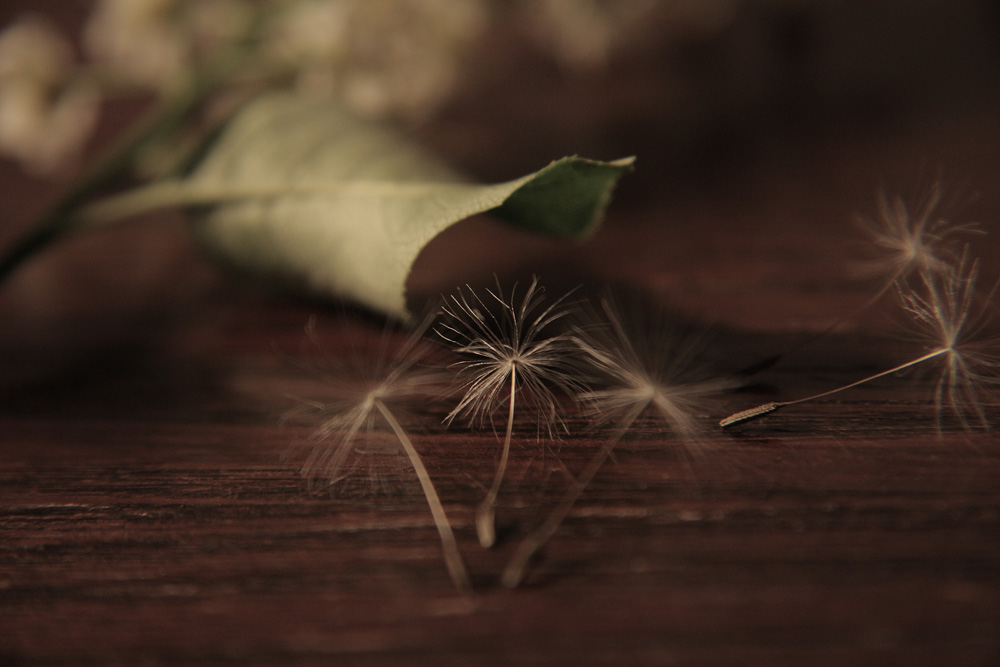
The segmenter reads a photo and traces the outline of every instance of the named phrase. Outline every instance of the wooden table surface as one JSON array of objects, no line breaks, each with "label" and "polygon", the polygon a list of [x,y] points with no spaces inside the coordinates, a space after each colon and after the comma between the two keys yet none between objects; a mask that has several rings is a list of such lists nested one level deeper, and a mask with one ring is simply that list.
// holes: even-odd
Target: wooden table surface
[{"label": "wooden table surface", "polygon": [[[680,443],[653,414],[643,417],[584,494],[517,591],[500,587],[499,574],[522,536],[537,524],[603,441],[570,407],[570,436],[538,443],[530,414],[518,419],[510,473],[497,506],[501,541],[493,551],[478,547],[472,521],[500,451],[493,431],[442,426],[447,403],[421,407],[415,438],[451,519],[476,588],[469,598],[454,591],[442,561],[440,544],[420,488],[405,465],[358,472],[336,494],[310,493],[297,468],[315,425],[282,417],[321,389],[307,370],[328,355],[367,355],[351,341],[382,336],[383,324],[351,309],[270,296],[236,284],[201,262],[178,219],[164,218],[71,240],[24,266],[0,292],[0,664],[367,664],[1000,665],[1000,444],[994,431],[964,431],[950,419],[935,429],[932,374],[905,373],[723,432],[714,423],[733,410],[821,391],[905,361],[923,349],[899,335],[892,296],[700,412],[699,458],[686,460]],[[702,156],[697,166],[672,161],[651,112],[627,132],[602,134],[583,147],[604,159],[637,152],[637,171],[625,180],[598,236],[579,246],[533,239],[481,218],[444,235],[422,256],[410,286],[416,300],[499,274],[504,282],[538,273],[553,293],[578,283],[587,296],[612,283],[703,329],[707,353],[724,373],[791,346],[867,301],[875,284],[852,273],[865,247],[853,217],[873,213],[879,187],[908,194],[940,173],[953,220],[976,220],[989,235],[973,239],[986,288],[1000,276],[1000,117],[995,104],[957,105],[876,124],[820,124],[716,160]],[[469,102],[422,132],[427,143],[484,178],[507,178],[534,167],[545,150],[573,151],[571,130],[533,148],[499,111]],[[6,244],[59,190],[0,164]],[[311,316],[317,320],[319,353],[303,331]],[[995,393],[986,409],[995,427],[1000,421]],[[522,152],[496,155],[506,136]],[[568,93],[567,114],[580,101]]]}]

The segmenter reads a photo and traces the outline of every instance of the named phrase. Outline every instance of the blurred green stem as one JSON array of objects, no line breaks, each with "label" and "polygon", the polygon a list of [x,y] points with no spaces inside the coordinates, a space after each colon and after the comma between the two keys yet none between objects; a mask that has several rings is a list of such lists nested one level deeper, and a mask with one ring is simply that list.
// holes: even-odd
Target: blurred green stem
[{"label": "blurred green stem", "polygon": [[50,243],[82,226],[82,222],[74,215],[79,208],[102,189],[115,180],[127,175],[143,152],[181,127],[210,94],[231,77],[246,61],[247,49],[235,49],[225,53],[193,74],[174,94],[165,96],[107,150],[70,188],[54,205],[32,224],[29,228],[0,258],[0,284],[27,259]]}]

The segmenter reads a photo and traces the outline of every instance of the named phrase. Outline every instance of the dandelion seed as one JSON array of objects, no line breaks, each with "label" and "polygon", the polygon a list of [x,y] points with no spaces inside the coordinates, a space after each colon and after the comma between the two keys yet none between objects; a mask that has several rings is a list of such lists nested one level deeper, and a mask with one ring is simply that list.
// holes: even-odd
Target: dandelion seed
[{"label": "dandelion seed", "polygon": [[911,315],[918,337],[927,343],[928,351],[918,357],[892,368],[840,387],[804,398],[783,402],[773,402],[738,412],[720,421],[720,426],[724,428],[750,420],[784,407],[823,398],[889,375],[936,360],[942,365],[934,392],[934,402],[937,425],[940,433],[942,415],[947,404],[966,430],[972,426],[968,417],[969,412],[984,429],[989,427],[981,396],[984,389],[1000,383],[1000,356],[996,354],[997,338],[981,338],[992,314],[987,307],[992,306],[996,286],[985,299],[977,301],[975,287],[978,271],[978,261],[967,261],[967,254],[962,254],[956,264],[946,269],[925,269],[920,272],[921,285],[917,290],[899,282],[898,287],[904,309]]},{"label": "dandelion seed", "polygon": [[684,447],[698,453],[695,442],[697,427],[695,416],[708,396],[727,387],[727,381],[705,381],[693,362],[701,342],[693,336],[662,335],[660,331],[655,339],[644,336],[626,326],[612,302],[606,298],[600,303],[609,326],[603,330],[579,330],[575,340],[582,354],[605,379],[606,388],[586,391],[579,396],[589,414],[602,421],[614,421],[617,427],[548,518],[520,544],[503,572],[502,581],[506,587],[516,587],[523,580],[530,560],[553,536],[577,500],[632,425],[644,413],[651,410],[662,419],[671,431],[684,442]]},{"label": "dandelion seed", "polygon": [[420,366],[430,353],[430,347],[422,338],[430,323],[429,318],[389,354],[383,356],[364,372],[348,369],[342,364],[321,375],[335,399],[329,403],[309,402],[325,416],[315,434],[319,442],[303,466],[303,474],[310,478],[323,477],[332,485],[344,478],[351,458],[363,453],[363,445],[374,441],[380,427],[387,428],[407,457],[420,483],[440,537],[446,566],[455,585],[462,592],[471,592],[471,582],[461,556],[451,527],[432,481],[415,446],[390,405],[427,397],[440,382],[438,375]]},{"label": "dandelion seed", "polygon": [[497,290],[487,290],[484,298],[468,287],[447,299],[443,308],[444,319],[436,332],[466,358],[456,365],[464,395],[445,419],[449,424],[457,418],[466,418],[471,423],[483,424],[507,405],[507,422],[501,457],[493,482],[477,511],[477,530],[480,542],[485,548],[495,544],[495,505],[508,461],[515,413],[518,405],[532,408],[550,435],[560,422],[554,387],[572,396],[582,389],[575,358],[576,350],[569,336],[551,334],[552,326],[570,312],[565,295],[545,306],[544,291],[535,277],[522,297],[518,300],[516,283],[509,295],[505,295],[497,280]]},{"label": "dandelion seed", "polygon": [[871,265],[873,271],[886,276],[886,282],[878,297],[889,291],[896,282],[915,274],[941,275],[952,271],[963,252],[962,235],[985,233],[974,224],[957,224],[941,216],[942,191],[936,182],[912,211],[900,197],[891,199],[883,194],[879,201],[879,215],[872,219],[861,219],[876,256]]},{"label": "dandelion seed", "polygon": [[967,417],[970,412],[982,428],[989,427],[981,396],[989,386],[1000,385],[1000,357],[997,336],[990,337],[986,331],[994,316],[994,298],[997,288],[996,284],[987,295],[978,298],[974,287],[978,276],[978,261],[967,262],[967,255],[962,255],[953,272],[940,275],[922,274],[923,290],[901,287],[900,294],[904,309],[911,315],[920,335],[942,359],[940,373],[934,389],[934,401],[938,430],[941,431],[941,420],[946,404],[967,430],[973,426]]}]

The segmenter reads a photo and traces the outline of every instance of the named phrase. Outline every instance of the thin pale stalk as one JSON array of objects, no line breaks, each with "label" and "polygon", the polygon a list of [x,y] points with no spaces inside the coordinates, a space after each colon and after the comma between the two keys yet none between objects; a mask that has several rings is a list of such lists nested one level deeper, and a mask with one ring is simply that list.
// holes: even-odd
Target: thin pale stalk
[{"label": "thin pale stalk", "polygon": [[523,581],[530,560],[553,536],[586,487],[601,468],[625,433],[649,403],[644,403],[631,411],[613,437],[604,443],[599,453],[591,459],[587,467],[570,490],[542,524],[526,537],[518,547],[503,571],[501,581],[505,587],[515,588]]},{"label": "thin pale stalk", "polygon": [[423,490],[438,532],[443,549],[445,562],[451,577],[457,589],[463,593],[472,593],[471,581],[461,556],[451,527],[434,486],[419,455],[406,432],[382,400],[376,399],[374,403],[399,440],[411,463]]},{"label": "thin pale stalk", "polygon": [[500,462],[491,487],[478,509],[476,523],[478,536],[481,546],[488,548],[492,547],[496,542],[495,523],[495,508],[497,496],[504,476],[509,456],[515,409],[516,387],[516,364],[512,364],[511,372],[509,410],[505,439]]},{"label": "thin pale stalk", "polygon": [[750,420],[781,408],[822,398],[847,390],[888,375],[904,370],[952,351],[951,347],[941,347],[922,356],[892,368],[867,377],[843,386],[803,398],[782,402],[770,402],[745,410],[733,414],[723,419],[719,423],[720,427],[724,428]]}]

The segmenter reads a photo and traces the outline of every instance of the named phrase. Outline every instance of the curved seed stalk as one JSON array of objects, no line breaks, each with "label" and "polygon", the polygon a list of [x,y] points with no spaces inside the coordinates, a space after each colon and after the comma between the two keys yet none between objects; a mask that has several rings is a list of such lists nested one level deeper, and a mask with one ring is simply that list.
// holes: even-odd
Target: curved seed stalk
[{"label": "curved seed stalk", "polygon": [[[441,374],[419,366],[433,352],[423,337],[432,320],[426,318],[401,341],[385,337],[380,342],[380,353],[362,357],[324,358],[324,365],[310,369],[323,383],[324,391],[330,394],[331,402],[308,401],[307,406],[325,416],[313,435],[317,442],[303,465],[303,474],[310,478],[323,478],[331,486],[346,477],[355,459],[368,455],[363,446],[379,430],[387,427],[406,456],[421,486],[441,542],[445,564],[456,588],[465,594],[472,591],[471,581],[443,506],[421,456],[390,405],[434,396],[439,387]],[[312,319],[306,329],[315,346],[315,323]]]},{"label": "curved seed stalk", "polygon": [[501,581],[506,588],[516,588],[523,581],[532,558],[555,534],[580,496],[609,457],[619,442],[648,404],[635,407],[625,418],[614,436],[604,443],[599,453],[591,459],[586,468],[569,491],[541,525],[529,534],[519,545],[503,570]]},{"label": "curved seed stalk", "polygon": [[517,379],[516,366],[511,369],[509,410],[505,437],[500,461],[492,484],[485,498],[478,507],[476,523],[477,533],[481,546],[488,548],[493,546],[496,542],[495,521],[495,513],[496,501],[508,462],[515,411],[515,406]]},{"label": "curved seed stalk", "polygon": [[608,387],[585,392],[579,396],[592,416],[602,421],[615,420],[616,427],[567,493],[542,524],[528,535],[515,551],[502,574],[502,584],[512,588],[520,584],[534,555],[553,537],[579,498],[639,416],[651,409],[680,440],[684,448],[695,448],[697,427],[694,414],[709,395],[725,388],[726,383],[702,379],[702,374],[693,362],[702,342],[690,335],[679,336],[677,332],[659,326],[653,331],[635,331],[624,322],[609,298],[600,302],[608,324],[605,330],[579,330],[574,339],[581,353],[608,382]]},{"label": "curved seed stalk", "polygon": [[458,590],[464,593],[470,593],[472,589],[471,581],[458,548],[452,529],[435,488],[420,457],[408,435],[390,410],[380,398],[376,398],[373,403],[395,434],[409,459],[421,485],[441,541],[445,562],[452,580]]}]

